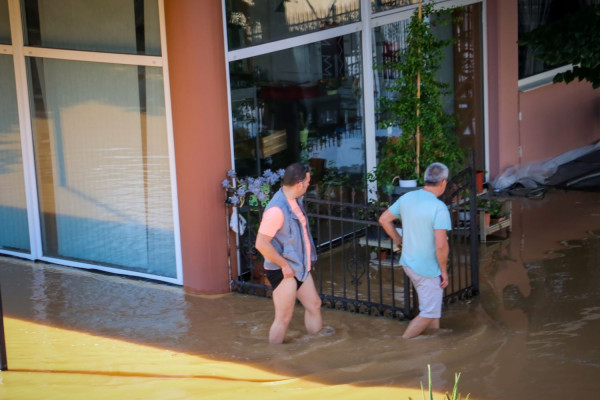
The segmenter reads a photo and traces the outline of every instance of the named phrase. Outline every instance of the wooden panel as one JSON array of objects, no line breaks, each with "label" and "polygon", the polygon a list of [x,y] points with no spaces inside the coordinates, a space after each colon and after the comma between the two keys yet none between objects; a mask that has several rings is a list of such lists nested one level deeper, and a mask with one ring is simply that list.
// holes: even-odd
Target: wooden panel
[{"label": "wooden panel", "polygon": [[[265,158],[287,149],[287,135],[285,130],[274,130],[268,136],[260,137],[259,146],[260,158]],[[255,158],[256,154],[256,138],[247,138],[245,139],[235,139],[234,148],[236,158]]]},{"label": "wooden panel", "polygon": [[264,158],[280,152],[287,149],[287,136],[285,130],[272,131],[272,132],[269,136],[261,137],[261,158]]}]

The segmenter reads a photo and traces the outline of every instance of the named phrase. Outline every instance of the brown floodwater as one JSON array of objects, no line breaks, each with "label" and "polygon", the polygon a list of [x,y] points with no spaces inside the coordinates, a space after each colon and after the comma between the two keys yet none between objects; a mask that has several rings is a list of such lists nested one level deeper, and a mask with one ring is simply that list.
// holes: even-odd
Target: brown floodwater
[{"label": "brown floodwater", "polygon": [[421,381],[427,382],[427,364],[431,365],[434,388],[442,392],[451,389],[456,371],[461,373],[460,391],[477,399],[562,399],[596,397],[600,390],[600,193],[550,191],[543,199],[513,198],[513,232],[488,237],[488,242],[480,245],[481,294],[470,301],[455,303],[445,308],[439,333],[406,341],[400,338],[407,322],[323,309],[324,330],[314,337],[304,333],[300,306],[296,311],[284,345],[267,345],[267,334],[273,315],[271,300],[240,294],[205,296],[187,294],[179,287],[0,257],[0,276],[5,316],[115,339],[238,363],[327,385],[344,384],[418,388]]}]

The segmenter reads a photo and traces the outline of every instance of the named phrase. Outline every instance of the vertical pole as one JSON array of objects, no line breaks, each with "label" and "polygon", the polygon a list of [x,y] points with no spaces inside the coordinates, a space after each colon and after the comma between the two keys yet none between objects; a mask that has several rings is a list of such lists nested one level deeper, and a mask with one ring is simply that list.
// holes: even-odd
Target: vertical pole
[{"label": "vertical pole", "polygon": [[[421,125],[417,124],[416,131],[416,173],[418,179],[420,176],[420,126]],[[416,113],[417,119],[420,115],[420,104],[421,92],[420,88],[421,80],[420,68],[417,72],[416,84],[417,88],[417,95],[416,93],[417,101],[417,106]],[[423,1],[419,0],[418,9],[418,19],[420,23],[422,20],[422,2]],[[420,47],[417,52],[420,54]]]},{"label": "vertical pole", "polygon": [[471,219],[470,230],[470,247],[471,285],[474,287],[473,294],[479,293],[479,256],[478,251],[480,232],[478,232],[479,224],[475,223],[477,212],[477,199],[475,159],[473,150],[469,150],[470,190],[470,195],[469,195]]},{"label": "vertical pole", "polygon": [[8,369],[5,343],[5,339],[3,319],[3,313],[2,302],[1,289],[0,291],[0,370],[5,371]]}]

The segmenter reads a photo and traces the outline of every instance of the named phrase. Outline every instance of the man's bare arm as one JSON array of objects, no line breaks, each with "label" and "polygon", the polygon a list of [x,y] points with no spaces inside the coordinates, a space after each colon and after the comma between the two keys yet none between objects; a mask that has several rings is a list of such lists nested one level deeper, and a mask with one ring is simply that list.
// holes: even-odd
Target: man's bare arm
[{"label": "man's bare arm", "polygon": [[255,247],[265,258],[281,267],[285,279],[295,276],[293,270],[286,259],[280,255],[270,241],[274,238],[258,232],[255,243]]},{"label": "man's bare arm", "polygon": [[385,210],[379,218],[379,222],[385,231],[393,240],[397,247],[400,247],[402,243],[402,238],[394,226],[394,221],[398,218],[391,213],[388,208],[388,210]]},{"label": "man's bare arm", "polygon": [[447,264],[449,253],[449,247],[447,237],[447,231],[443,229],[436,229],[434,232],[435,236],[436,256],[439,265],[441,270],[441,278],[442,280],[440,286],[444,289],[448,284]]}]

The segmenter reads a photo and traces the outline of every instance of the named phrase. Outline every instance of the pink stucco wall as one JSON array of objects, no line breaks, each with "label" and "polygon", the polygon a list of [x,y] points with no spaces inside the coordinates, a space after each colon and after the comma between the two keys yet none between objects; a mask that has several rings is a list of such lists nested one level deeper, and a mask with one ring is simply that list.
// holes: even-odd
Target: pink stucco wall
[{"label": "pink stucco wall", "polygon": [[600,139],[600,90],[594,90],[589,82],[572,82],[567,85],[563,83],[545,86],[519,94],[519,102],[522,118],[520,122],[520,139],[522,150],[522,163],[554,157],[565,152],[591,143]]},{"label": "pink stucco wall", "polygon": [[517,0],[488,0],[486,6],[488,69],[488,119],[489,123],[488,138],[488,146],[489,152],[488,165],[489,177],[493,179],[508,167],[519,162],[518,86],[518,49],[516,44],[518,27],[517,22]]},{"label": "pink stucco wall", "polygon": [[527,92],[518,92],[518,0],[488,0],[486,16],[487,28],[488,78],[488,147],[489,153],[488,162],[489,178],[492,180],[510,166],[554,157],[565,152],[591,143],[600,139],[600,90],[593,90],[588,82],[573,82],[567,85],[563,83],[544,86]]},{"label": "pink stucco wall", "polygon": [[200,293],[224,293],[230,291],[229,285],[226,211],[221,183],[227,170],[231,168],[226,71],[221,1],[179,0],[165,0],[165,12],[176,164],[184,288],[188,291]]}]

